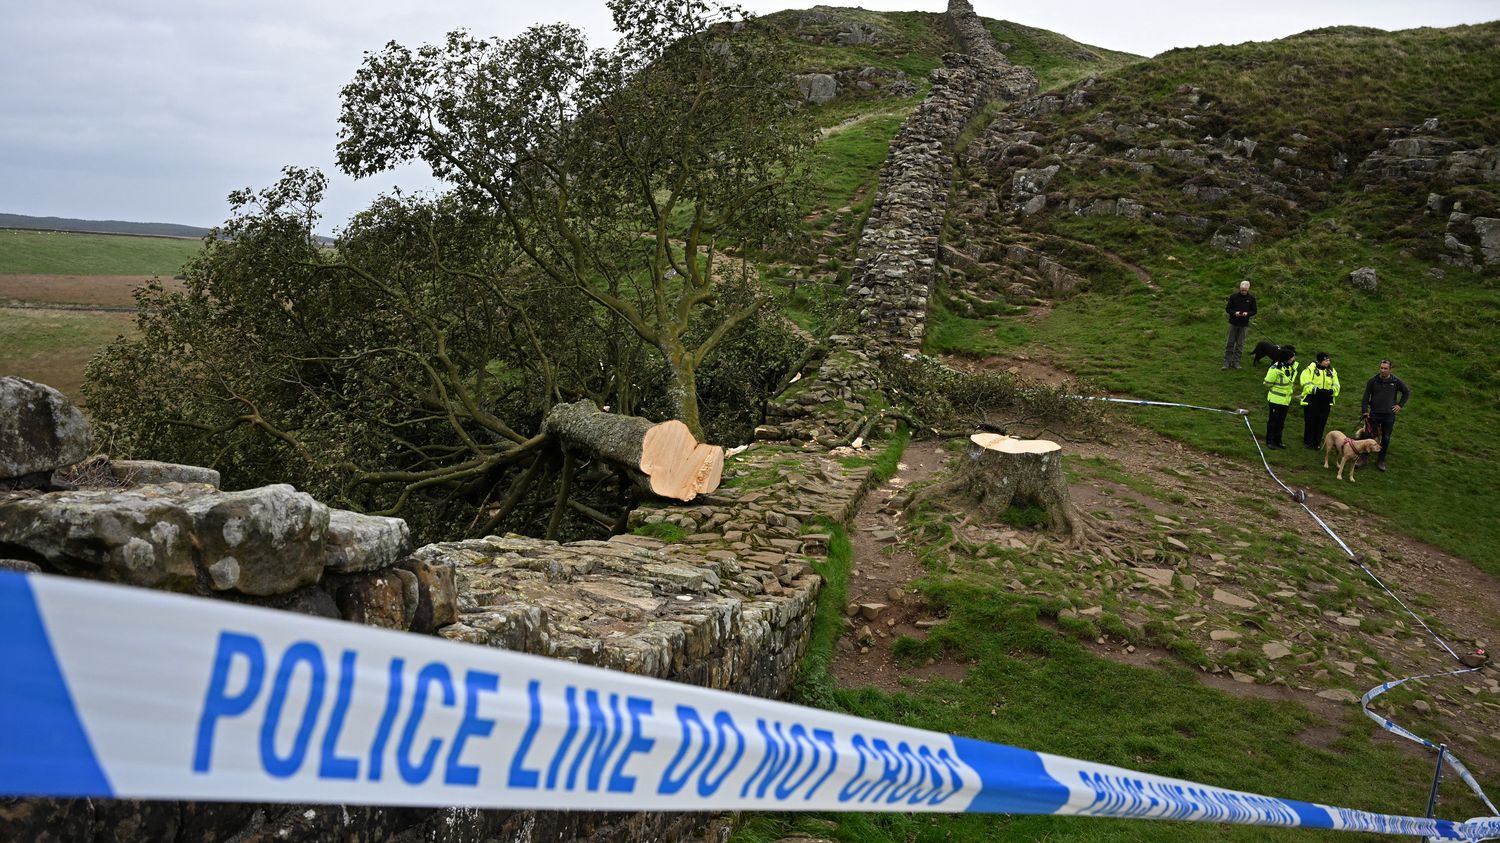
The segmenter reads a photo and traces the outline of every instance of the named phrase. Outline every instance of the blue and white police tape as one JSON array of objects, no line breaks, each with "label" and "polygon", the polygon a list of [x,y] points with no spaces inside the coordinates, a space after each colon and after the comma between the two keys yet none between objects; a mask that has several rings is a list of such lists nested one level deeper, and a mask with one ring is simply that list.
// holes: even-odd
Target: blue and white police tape
[{"label": "blue and white police tape", "polygon": [[[1391,689],[1412,681],[1461,675],[1477,671],[1478,667],[1461,670],[1409,677],[1384,683],[1369,690],[1361,697],[1361,707],[1366,716],[1381,726],[1385,730],[1436,751],[1438,746],[1389,719],[1371,710],[1370,705],[1373,700]],[[1500,813],[1468,769],[1450,749],[1440,756],[1491,812]]]},{"label": "blue and white police tape", "polygon": [[1500,816],[1460,822],[1378,814],[1240,792],[1014,748],[512,652],[209,600],[62,578],[0,573],[0,795],[562,809],[682,811],[725,809],[1063,814],[1354,830],[1472,840],[1500,834]]}]

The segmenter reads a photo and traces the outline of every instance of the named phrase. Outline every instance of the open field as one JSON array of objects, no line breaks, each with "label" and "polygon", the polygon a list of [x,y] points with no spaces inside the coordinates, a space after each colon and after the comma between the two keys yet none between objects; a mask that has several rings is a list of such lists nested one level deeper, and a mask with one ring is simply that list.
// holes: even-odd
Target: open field
[{"label": "open field", "polygon": [[200,240],[53,232],[0,230],[0,274],[101,275],[163,276],[168,277],[181,273],[183,265],[197,253],[201,246]]},{"label": "open field", "polygon": [[99,349],[119,336],[133,331],[133,314],[125,312],[0,307],[0,375],[20,376],[53,386],[76,401],[81,400],[81,387],[86,363]]},{"label": "open field", "polygon": [[[133,293],[139,287],[151,281],[153,276],[126,275],[120,276],[110,275],[98,276],[18,274],[0,274],[0,302],[71,305],[85,307],[134,310],[135,304]],[[171,279],[162,279],[163,285],[169,289],[181,289],[182,282]]]},{"label": "open field", "polygon": [[95,353],[118,336],[133,331],[134,290],[158,277],[168,289],[181,288],[181,282],[171,279],[202,246],[197,240],[93,234],[0,230],[0,375],[16,375],[48,384],[80,401],[84,369]]}]

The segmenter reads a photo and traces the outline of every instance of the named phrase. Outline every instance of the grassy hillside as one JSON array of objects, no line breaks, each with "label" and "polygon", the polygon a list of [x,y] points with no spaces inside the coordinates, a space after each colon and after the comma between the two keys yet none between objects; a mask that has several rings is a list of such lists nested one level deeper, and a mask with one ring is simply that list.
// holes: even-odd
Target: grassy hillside
[{"label": "grassy hillside", "polygon": [[95,234],[0,230],[0,273],[59,275],[159,275],[169,277],[179,273],[182,267],[201,247],[197,240]]},{"label": "grassy hillside", "polygon": [[4,228],[153,236],[199,239],[211,233],[209,228],[166,223],[144,223],[113,220],[87,220],[71,218],[29,216],[20,214],[0,213],[0,227]]},{"label": "grassy hillside", "polygon": [[1059,34],[1007,21],[986,19],[985,23],[992,36],[1011,62],[1031,68],[1038,78],[1041,90],[1048,91],[1077,81],[1087,76],[1104,74],[1143,59],[1132,54],[1085,45]]},{"label": "grassy hillside", "polygon": [[[1455,154],[1483,156],[1482,143],[1500,138],[1500,65],[1487,59],[1500,51],[1500,23],[1441,30],[1324,30],[1270,43],[1173,51],[1122,69],[1079,91],[1084,108],[1033,112],[1019,121],[1038,151],[1023,160],[1000,160],[1001,136],[967,163],[971,202],[1008,190],[1020,169],[1057,165],[1042,212],[954,216],[955,239],[977,254],[996,254],[1007,243],[1026,242],[1088,276],[1095,291],[1064,300],[1049,312],[971,319],[939,313],[938,349],[971,353],[1022,352],[1051,361],[1112,391],[1149,398],[1248,408],[1258,429],[1264,426],[1263,371],[1220,372],[1226,298],[1240,280],[1250,280],[1262,308],[1249,337],[1297,345],[1303,365],[1320,349],[1332,354],[1344,386],[1330,425],[1352,428],[1363,384],[1387,356],[1416,393],[1393,438],[1389,474],[1364,473],[1357,484],[1336,483],[1314,455],[1296,448],[1271,457],[1288,482],[1306,485],[1387,518],[1410,534],[1460,554],[1491,573],[1500,573],[1500,529],[1485,491],[1500,483],[1500,448],[1484,436],[1500,405],[1500,272],[1460,265],[1464,254],[1478,255],[1477,239],[1450,211],[1495,216],[1500,185],[1452,169]],[[1152,411],[1138,413],[1140,422],[1234,459],[1254,458],[1238,434],[1197,416]],[[1379,271],[1377,291],[1355,289],[1348,274],[1361,266]],[[1238,249],[1213,237],[1253,228],[1253,242]],[[1134,217],[1115,213],[1118,198],[1140,203]],[[1302,424],[1294,410],[1287,441],[1297,442]]]}]

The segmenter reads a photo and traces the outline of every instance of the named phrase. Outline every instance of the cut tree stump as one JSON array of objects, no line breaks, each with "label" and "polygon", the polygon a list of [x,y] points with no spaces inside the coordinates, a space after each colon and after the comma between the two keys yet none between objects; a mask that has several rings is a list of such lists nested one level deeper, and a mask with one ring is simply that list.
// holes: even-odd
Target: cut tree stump
[{"label": "cut tree stump", "polygon": [[715,490],[721,480],[724,457],[723,447],[698,442],[684,423],[675,419],[658,423],[642,418],[609,413],[599,409],[592,401],[586,399],[570,404],[555,405],[547,414],[543,427],[547,434],[556,438],[566,451],[584,456],[598,457],[624,470],[641,490],[660,497],[686,501]]},{"label": "cut tree stump", "polygon": [[1067,534],[1073,543],[1085,540],[1085,527],[1073,508],[1061,467],[1062,446],[1048,440],[1028,440],[995,433],[979,433],[971,436],[966,451],[966,459],[951,479],[913,495],[910,506],[928,498],[959,495],[976,502],[985,513],[997,519],[1011,506],[1033,504],[1045,509],[1053,530]]},{"label": "cut tree stump", "polygon": [[1053,529],[1067,534],[1075,540],[1082,537],[1081,525],[1074,512],[1062,468],[1062,448],[1055,441],[1024,439],[993,433],[979,433],[971,436],[966,453],[967,461],[961,469],[959,477],[972,497],[990,514],[998,516],[1013,505],[1036,504],[1047,512]]}]

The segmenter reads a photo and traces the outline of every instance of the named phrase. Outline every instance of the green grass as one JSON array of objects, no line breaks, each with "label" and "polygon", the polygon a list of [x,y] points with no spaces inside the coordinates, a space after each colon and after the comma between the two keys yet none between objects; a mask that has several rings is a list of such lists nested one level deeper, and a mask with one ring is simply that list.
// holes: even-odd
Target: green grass
[{"label": "green grass", "polygon": [[1013,317],[966,318],[952,312],[940,297],[935,297],[930,304],[924,349],[933,354],[955,354],[969,356],[986,356],[1002,352],[1030,341],[1030,332],[1026,323]]},{"label": "green grass", "polygon": [[0,273],[68,275],[149,275],[172,276],[181,272],[182,266],[200,250],[202,244],[198,240],[111,235],[0,230]]},{"label": "green grass", "polygon": [[1010,44],[1011,48],[1006,53],[1007,58],[1014,63],[1030,67],[1037,76],[1042,91],[1049,91],[1092,75],[1100,75],[1141,60],[1140,56],[1082,44],[1059,34],[1003,20],[986,19],[985,24],[997,44]]},{"label": "green grass", "polygon": [[687,536],[687,531],[678,525],[663,521],[652,523],[643,523],[631,530],[634,535],[644,536],[658,539],[669,544],[679,543]]},{"label": "green grass", "polygon": [[[1056,606],[953,577],[932,576],[922,591],[948,618],[923,641],[904,641],[896,649],[910,662],[945,656],[967,665],[964,679],[911,682],[907,693],[832,689],[824,684],[801,698],[850,714],[1254,792],[1390,813],[1421,814],[1431,767],[1427,761],[1373,738],[1376,727],[1353,714],[1333,725],[1339,733],[1330,751],[1308,745],[1301,736],[1321,721],[1299,704],[1232,697],[1200,685],[1189,668],[1145,669],[1117,664],[1090,654],[1083,646],[1048,625]],[[937,841],[1046,840],[1050,841],[1353,840],[1347,834],[1197,824],[1028,816],[870,814],[762,815],[752,815],[736,830],[735,841],[754,843],[805,834],[845,841]],[[1470,816],[1481,809],[1457,787],[1444,787],[1441,814],[1451,817]],[[826,666],[835,637],[820,629],[814,633],[807,666]],[[832,589],[824,597],[831,629],[844,596]]]},{"label": "green grass", "polygon": [[835,707],[835,685],[829,670],[836,642],[844,629],[844,610],[853,558],[850,540],[843,526],[824,519],[815,519],[808,522],[830,536],[829,553],[823,561],[813,563],[814,568],[824,581],[813,620],[807,653],[799,666],[799,673],[790,698],[804,705],[828,708]]},{"label": "green grass", "polygon": [[50,385],[77,401],[81,401],[81,387],[86,364],[95,353],[121,334],[134,333],[133,315],[126,313],[103,313],[69,310],[0,308],[0,374],[23,377]]},{"label": "green grass", "polygon": [[815,146],[808,161],[809,177],[803,200],[804,214],[856,205],[863,197],[866,209],[877,180],[879,168],[886,158],[890,142],[909,113],[909,103],[903,107],[881,113],[833,130]]}]

